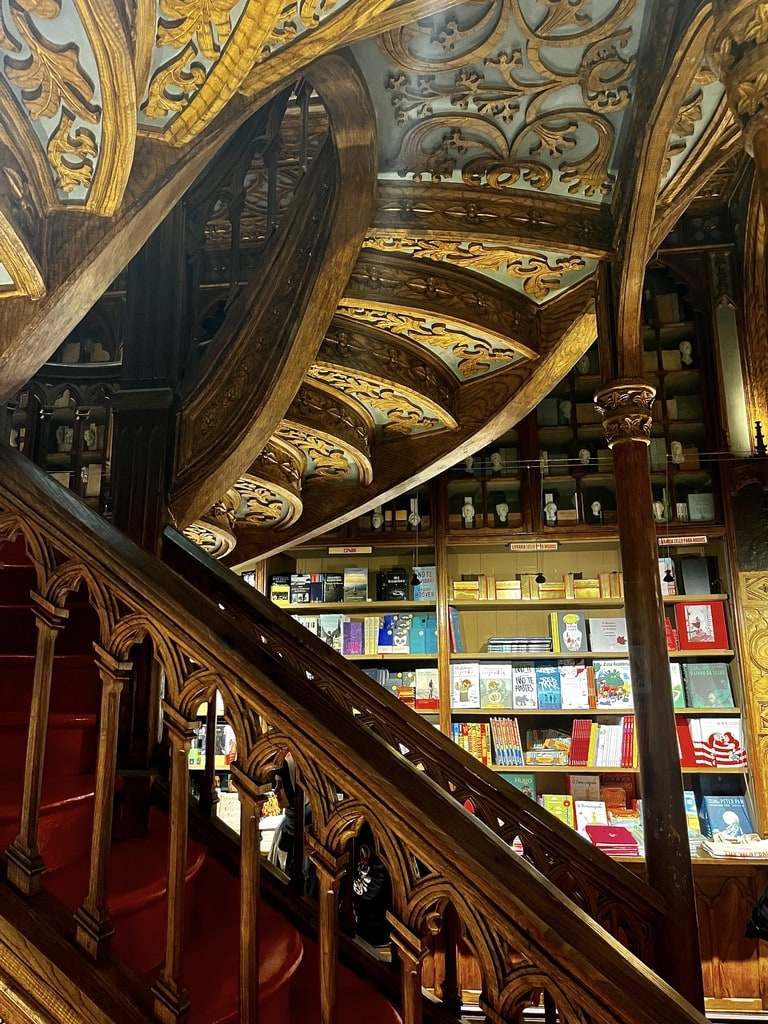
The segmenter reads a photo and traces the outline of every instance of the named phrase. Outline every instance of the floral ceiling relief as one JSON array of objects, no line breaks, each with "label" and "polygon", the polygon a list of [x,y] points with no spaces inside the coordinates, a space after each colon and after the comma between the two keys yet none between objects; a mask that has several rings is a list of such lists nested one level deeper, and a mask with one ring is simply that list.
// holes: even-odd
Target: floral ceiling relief
[{"label": "floral ceiling relief", "polygon": [[388,165],[379,168],[385,177],[406,177],[416,181],[454,181],[501,190],[514,188],[566,195],[598,203],[611,193],[615,179],[615,150],[623,115],[631,100],[642,4],[639,0],[616,0],[600,15],[595,4],[582,0],[563,3],[558,0],[500,0],[487,4],[467,4],[389,34],[379,42],[388,67],[386,82],[389,115],[383,113],[384,100],[379,96],[380,116],[389,118],[383,129],[390,137]]}]

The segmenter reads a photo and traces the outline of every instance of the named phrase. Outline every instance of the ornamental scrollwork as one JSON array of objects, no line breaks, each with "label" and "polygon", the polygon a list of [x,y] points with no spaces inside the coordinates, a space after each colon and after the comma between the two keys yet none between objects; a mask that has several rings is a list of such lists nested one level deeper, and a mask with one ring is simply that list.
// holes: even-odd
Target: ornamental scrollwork
[{"label": "ornamental scrollwork", "polygon": [[297,496],[290,496],[280,493],[275,489],[248,475],[238,479],[235,486],[240,496],[242,504],[241,518],[250,525],[265,527],[286,526],[300,515],[301,503]]},{"label": "ornamental scrollwork", "polygon": [[401,237],[400,238],[369,236],[364,243],[364,247],[390,252],[408,252],[415,258],[444,261],[453,265],[480,271],[506,272],[509,276],[522,280],[524,291],[535,299],[542,300],[561,287],[565,274],[586,268],[585,259],[576,255],[556,256],[552,258],[542,253],[526,252],[500,245],[487,245],[481,242],[469,242]]},{"label": "ornamental scrollwork", "polygon": [[322,436],[318,433],[309,431],[299,425],[283,421],[275,433],[275,437],[285,444],[295,448],[304,454],[308,463],[307,476],[315,476],[321,479],[341,479],[353,476],[353,464],[360,466],[351,453],[347,453],[334,439]]},{"label": "ornamental scrollwork", "polygon": [[752,153],[755,133],[766,126],[768,111],[766,96],[768,92],[768,59],[765,53],[765,45],[768,40],[768,4],[751,0],[718,0],[714,4],[715,24],[709,43],[709,58],[724,84],[729,102],[744,131],[746,148]]},{"label": "ornamental scrollwork", "polygon": [[595,407],[603,415],[603,426],[608,446],[625,441],[640,441],[648,445],[650,439],[652,420],[651,409],[657,393],[653,387],[641,381],[621,381],[607,386],[596,393],[594,399]]}]

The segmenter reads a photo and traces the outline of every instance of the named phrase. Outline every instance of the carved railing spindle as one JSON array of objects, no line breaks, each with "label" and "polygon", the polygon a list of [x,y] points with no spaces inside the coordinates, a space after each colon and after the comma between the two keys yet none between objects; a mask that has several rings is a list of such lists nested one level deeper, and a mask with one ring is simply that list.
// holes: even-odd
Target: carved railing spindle
[{"label": "carved railing spindle", "polygon": [[131,664],[120,662],[99,646],[94,644],[102,686],[96,776],[94,818],[92,835],[89,889],[86,899],[75,915],[76,927],[76,942],[94,959],[98,959],[114,930],[107,910],[106,895],[108,859],[111,843],[120,701],[123,686],[130,680]]},{"label": "carved railing spindle", "polygon": [[232,772],[239,798],[241,820],[240,837],[241,847],[240,870],[240,1024],[259,1024],[259,930],[260,838],[259,825],[261,808],[268,793],[267,787],[261,790],[233,764]]},{"label": "carved railing spindle", "polygon": [[164,701],[163,709],[170,747],[170,787],[169,826],[168,903],[165,961],[158,980],[153,988],[155,1017],[162,1024],[176,1024],[184,1019],[189,1007],[189,997],[181,982],[181,970],[184,915],[184,889],[186,877],[189,787],[189,751],[198,723],[184,719],[171,705]]},{"label": "carved railing spindle", "polygon": [[388,913],[387,917],[393,926],[391,937],[399,955],[400,963],[402,1015],[403,1024],[423,1024],[422,963],[427,953],[427,949],[420,937],[409,929],[392,914]]},{"label": "carved railing spindle", "polygon": [[309,856],[316,868],[318,879],[318,932],[320,1011],[320,1024],[337,1024],[337,972],[339,929],[338,911],[340,884],[349,860],[346,852],[340,856],[336,856],[324,847],[311,833],[307,833],[306,839]]},{"label": "carved railing spindle", "polygon": [[69,612],[54,605],[33,591],[31,595],[35,603],[34,611],[38,630],[30,720],[27,746],[26,765],[19,834],[7,850],[8,863],[7,874],[8,880],[27,896],[40,892],[44,864],[38,848],[38,832],[54,651],[56,638]]}]

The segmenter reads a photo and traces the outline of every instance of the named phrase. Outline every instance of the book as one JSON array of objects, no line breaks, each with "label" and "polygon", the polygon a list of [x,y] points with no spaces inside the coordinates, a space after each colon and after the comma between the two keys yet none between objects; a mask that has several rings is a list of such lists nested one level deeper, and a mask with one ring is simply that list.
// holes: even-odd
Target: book
[{"label": "book", "polygon": [[594,661],[593,665],[596,707],[600,709],[613,708],[620,710],[633,707],[633,702],[630,667],[628,661],[612,659]]},{"label": "book", "polygon": [[574,799],[573,805],[574,809],[575,826],[578,831],[583,832],[586,825],[608,824],[608,817],[605,803],[598,799]]},{"label": "book", "polygon": [[626,623],[624,617],[589,617],[587,621],[589,632],[589,644],[592,651],[603,653],[610,652],[628,652],[628,644],[626,630]]},{"label": "book", "polygon": [[342,622],[341,653],[348,656],[353,655],[360,655],[364,653],[364,624],[362,619],[353,620],[348,619]]},{"label": "book", "polygon": [[673,704],[673,708],[682,708],[686,707],[686,694],[684,688],[684,684],[682,670],[680,664],[676,662],[670,662],[670,673]]},{"label": "book", "polygon": [[363,602],[368,600],[368,570],[364,567],[345,567],[343,574],[343,600],[346,602]]},{"label": "book", "polygon": [[536,776],[531,773],[518,773],[505,772],[500,773],[502,778],[519,791],[531,799],[536,800],[537,795],[536,786]]},{"label": "book", "polygon": [[589,646],[584,612],[565,610],[567,611],[553,611],[550,615],[550,626],[553,644],[552,648],[554,652],[573,653],[585,652],[589,650]]},{"label": "book", "polygon": [[451,682],[451,702],[452,706],[459,709],[464,708],[480,708],[479,666],[478,662],[464,662],[462,663],[452,663],[450,672]]},{"label": "book", "polygon": [[437,670],[433,668],[419,668],[415,669],[414,705],[417,710],[439,710],[439,692]]},{"label": "book", "polygon": [[591,842],[609,856],[637,856],[639,852],[637,837],[625,826],[612,824],[607,825],[597,824],[586,824],[584,831]]},{"label": "book", "polygon": [[309,587],[310,593],[309,597],[310,603],[322,603],[324,599],[324,574],[320,572],[309,573]]},{"label": "book", "polygon": [[728,638],[722,602],[680,602],[675,607],[675,611],[679,645],[681,650],[726,650],[728,646]]},{"label": "book", "polygon": [[668,556],[658,557],[658,563],[661,586],[661,591],[663,596],[677,595],[677,583],[676,579],[674,559]]},{"label": "book", "polygon": [[413,585],[413,600],[418,601],[423,601],[436,602],[437,596],[437,586],[436,567],[433,565],[429,566],[415,566],[413,570],[413,575],[420,581]]},{"label": "book", "polygon": [[559,665],[555,662],[537,662],[534,666],[536,684],[537,704],[540,709],[561,709],[561,693]]},{"label": "book", "polygon": [[344,576],[342,572],[325,572],[323,575],[323,602],[328,603],[341,602],[344,598]]},{"label": "book", "polygon": [[604,803],[600,794],[600,775],[596,774],[569,774],[567,777],[567,785],[568,791],[575,801],[580,800],[590,801],[599,800]]},{"label": "book", "polygon": [[480,706],[490,708],[507,708],[512,707],[512,666],[508,663],[488,663],[484,662],[479,664],[479,680]]},{"label": "book", "polygon": [[692,744],[695,766],[747,768],[747,756],[742,740],[742,719],[735,717],[716,718],[712,717],[689,717],[687,722]]},{"label": "book", "polygon": [[340,614],[322,614],[317,617],[318,627],[318,635],[321,639],[335,650],[341,652],[342,642],[342,631],[344,616]]},{"label": "book", "polygon": [[571,827],[575,827],[573,800],[570,796],[559,794],[542,794],[539,801],[543,807],[562,821]]},{"label": "book", "polygon": [[560,678],[561,708],[566,709],[584,709],[590,707],[590,667],[582,660],[576,661],[558,661],[558,670]]},{"label": "book", "polygon": [[277,605],[286,606],[290,604],[290,574],[274,574],[269,576],[268,592],[270,600]]},{"label": "book", "polygon": [[706,595],[712,592],[711,580],[713,567],[710,558],[703,556],[688,556],[680,559],[682,582],[682,593],[689,595]]},{"label": "book", "polygon": [[686,664],[683,669],[685,692],[688,706],[692,708],[718,707],[731,708],[735,706],[732,692],[727,664],[722,662],[701,662]]},{"label": "book", "polygon": [[754,833],[753,823],[745,799],[742,795],[702,795],[699,816],[702,835],[709,840],[718,836],[722,838],[736,838]]},{"label": "book", "polygon": [[514,663],[512,667],[512,707],[516,709],[537,709],[538,701],[535,669],[533,663]]},{"label": "book", "polygon": [[404,601],[408,599],[409,591],[409,578],[405,569],[401,567],[394,567],[389,569],[379,571],[376,575],[377,595],[377,600],[388,602],[393,601]]},{"label": "book", "polygon": [[452,606],[449,609],[449,633],[450,649],[452,653],[462,653],[464,649],[460,617],[458,610]]},{"label": "book", "polygon": [[311,594],[310,590],[311,582],[309,573],[295,573],[290,575],[290,604],[298,604],[309,603]]}]

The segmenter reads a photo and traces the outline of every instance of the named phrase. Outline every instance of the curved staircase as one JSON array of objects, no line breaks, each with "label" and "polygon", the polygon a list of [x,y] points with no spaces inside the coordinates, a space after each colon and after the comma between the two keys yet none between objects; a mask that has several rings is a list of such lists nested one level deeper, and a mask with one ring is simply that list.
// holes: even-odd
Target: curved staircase
[{"label": "curved staircase", "polygon": [[[56,640],[42,788],[38,847],[45,866],[42,889],[73,914],[88,894],[101,685],[93,657],[92,641],[98,632],[95,611],[75,594],[66,624]],[[239,1021],[240,881],[211,855],[202,842],[188,841],[185,895],[185,936],[182,980],[190,998],[187,1024],[234,1024]],[[37,632],[30,593],[35,586],[35,573],[21,537],[0,547],[0,613],[5,627],[0,633],[0,839],[5,850],[19,833],[33,687]],[[168,822],[159,810],[152,808],[146,833],[142,838],[114,838],[109,858],[107,907],[114,931],[110,951],[151,984],[157,979],[164,960],[167,906]],[[261,900],[259,910],[259,1019],[270,1024],[320,1024],[317,947],[283,916]],[[401,1017],[370,983],[344,968],[339,969],[339,1024],[356,1021],[364,1014],[369,1024],[399,1024]]]}]

